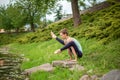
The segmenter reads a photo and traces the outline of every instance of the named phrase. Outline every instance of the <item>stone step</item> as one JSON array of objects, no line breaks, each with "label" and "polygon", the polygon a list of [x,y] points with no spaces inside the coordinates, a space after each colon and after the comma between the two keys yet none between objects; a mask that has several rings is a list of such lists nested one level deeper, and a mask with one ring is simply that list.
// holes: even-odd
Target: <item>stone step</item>
[{"label": "stone step", "polygon": [[23,73],[24,74],[29,74],[39,71],[45,71],[50,72],[54,70],[52,69],[54,69],[50,63],[47,63],[45,64],[31,68],[30,69],[26,69]]},{"label": "stone step", "polygon": [[75,70],[76,69],[80,71],[85,69],[84,68],[84,67],[80,65],[77,65],[79,64],[75,61],[70,61],[56,60],[58,61],[53,61],[51,65],[50,63],[43,64],[39,66],[34,67],[24,70],[23,74],[27,74],[26,75],[39,71],[45,71],[49,72],[53,71],[55,67],[69,68],[69,70]]},{"label": "stone step", "polygon": [[103,77],[99,80],[120,80],[120,69],[115,69],[117,70],[112,70],[109,72],[103,75]]},{"label": "stone step", "polygon": [[77,64],[77,62],[75,61],[69,61],[57,60],[58,61],[53,61],[52,64],[53,67],[58,67],[56,66],[63,67],[70,68]]}]

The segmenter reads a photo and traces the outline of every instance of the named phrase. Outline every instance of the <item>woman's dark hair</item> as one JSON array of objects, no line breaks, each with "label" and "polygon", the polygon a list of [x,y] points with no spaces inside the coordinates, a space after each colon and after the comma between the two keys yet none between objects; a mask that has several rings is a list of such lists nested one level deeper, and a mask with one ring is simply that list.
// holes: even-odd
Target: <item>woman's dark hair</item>
[{"label": "woman's dark hair", "polygon": [[68,32],[66,28],[62,29],[61,28],[60,33],[62,33],[68,35]]}]

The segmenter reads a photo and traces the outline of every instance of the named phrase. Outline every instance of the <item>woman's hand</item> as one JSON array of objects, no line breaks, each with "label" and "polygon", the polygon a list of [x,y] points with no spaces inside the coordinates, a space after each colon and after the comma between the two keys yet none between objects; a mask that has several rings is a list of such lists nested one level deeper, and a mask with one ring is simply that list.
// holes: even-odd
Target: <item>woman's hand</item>
[{"label": "woman's hand", "polygon": [[59,49],[55,51],[54,54],[57,54],[61,52],[61,50]]},{"label": "woman's hand", "polygon": [[52,38],[56,38],[56,36],[51,30],[51,34]]}]

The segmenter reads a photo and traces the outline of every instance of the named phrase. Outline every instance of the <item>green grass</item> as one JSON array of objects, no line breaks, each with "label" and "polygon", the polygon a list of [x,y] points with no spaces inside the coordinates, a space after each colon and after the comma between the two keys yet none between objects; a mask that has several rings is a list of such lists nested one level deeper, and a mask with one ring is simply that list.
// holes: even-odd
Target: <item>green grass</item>
[{"label": "green grass", "polygon": [[[35,73],[31,75],[31,79],[34,80],[79,80],[79,78],[81,75],[82,74],[78,71],[71,71],[67,69],[61,68],[56,68],[54,72],[46,73],[48,72],[41,72],[43,71]],[[40,77],[35,77],[36,75]],[[78,75],[79,73],[79,77]],[[40,74],[41,74],[41,75],[40,76]]]},{"label": "green grass", "polygon": [[[119,51],[120,43],[119,45],[120,39],[113,41],[106,45],[104,45],[100,43],[95,39],[89,39],[87,40],[84,38],[80,39],[78,39],[80,42],[83,48],[83,56],[82,58],[78,60],[79,64],[83,65],[85,68],[85,70],[81,72],[77,71],[70,71],[67,69],[60,68],[56,68],[55,71],[51,72],[44,72],[42,71],[34,73],[31,75],[30,76],[31,80],[66,80],[79,80],[79,79],[82,75],[87,74],[91,75],[95,74],[99,76],[100,76],[109,71],[113,69],[118,69],[120,65],[120,49]],[[61,48],[63,46],[60,44],[55,40],[51,40],[49,41],[42,42],[36,43],[20,44],[16,43],[8,45],[11,47],[11,52],[20,54],[24,54],[25,56],[25,58],[29,58],[30,60],[31,61],[27,61],[23,62],[22,67],[22,69],[25,69],[40,65],[46,63],[50,63],[55,60],[64,60],[69,58],[69,57],[66,51],[64,51],[60,54],[55,55],[54,52],[57,49]]]},{"label": "green grass", "polygon": [[13,52],[17,53],[19,50],[20,53],[18,54],[24,54],[26,58],[28,58],[31,60],[28,62],[23,63],[22,67],[23,69],[28,68],[42,64],[48,62],[48,63],[54,60],[59,59],[60,56],[60,59],[64,59],[64,57],[68,54],[62,55],[63,54],[58,55],[54,55],[54,51],[60,48],[60,46],[63,46],[58,44],[60,43],[55,42],[55,40],[50,40],[52,41],[35,43],[23,44],[11,44],[13,45],[10,45],[14,47],[12,51]]}]

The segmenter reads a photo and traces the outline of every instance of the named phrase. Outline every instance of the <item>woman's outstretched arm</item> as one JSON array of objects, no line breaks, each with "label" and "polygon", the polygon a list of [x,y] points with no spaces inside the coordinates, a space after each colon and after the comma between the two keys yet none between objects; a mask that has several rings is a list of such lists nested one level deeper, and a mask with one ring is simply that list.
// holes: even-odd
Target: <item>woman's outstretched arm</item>
[{"label": "woman's outstretched arm", "polygon": [[57,37],[56,36],[56,40],[62,44],[65,45],[64,41],[61,39]]},{"label": "woman's outstretched arm", "polygon": [[57,41],[64,45],[64,41],[59,38],[51,31],[51,34],[52,38],[56,39]]}]

